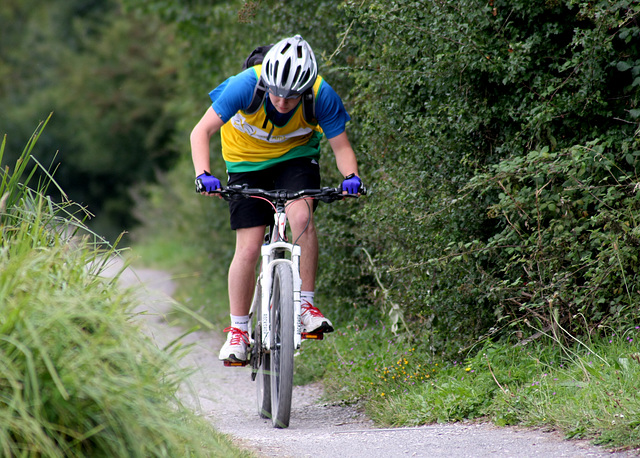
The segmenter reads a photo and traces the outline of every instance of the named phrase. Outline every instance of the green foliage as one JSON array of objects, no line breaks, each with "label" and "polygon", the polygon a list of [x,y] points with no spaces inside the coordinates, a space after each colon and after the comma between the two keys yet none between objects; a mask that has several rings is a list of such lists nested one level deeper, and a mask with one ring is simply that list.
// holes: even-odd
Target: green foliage
[{"label": "green foliage", "polygon": [[474,194],[497,193],[496,203],[489,208],[489,216],[501,219],[500,230],[484,244],[479,244],[471,257],[485,256],[485,252],[492,253],[493,265],[487,269],[494,279],[490,284],[494,295],[500,298],[500,308],[494,312],[501,318],[525,317],[544,326],[563,326],[575,331],[586,323],[591,329],[599,325],[622,323],[637,315],[638,283],[639,211],[636,164],[640,151],[633,152],[638,142],[632,139],[622,147],[628,152],[624,154],[597,140],[585,145],[551,153],[546,147],[539,151],[532,151],[526,156],[503,161],[486,174],[480,174],[471,181],[469,187]]},{"label": "green foliage", "polygon": [[[83,220],[88,216],[84,209],[70,202],[64,193],[53,179],[51,170],[44,169],[31,155],[36,144],[42,134],[47,122],[43,122],[39,125],[16,162],[13,169],[7,165],[0,173],[1,178],[0,187],[0,230],[4,242],[9,243],[16,234],[27,235],[20,229],[33,227],[38,234],[52,241],[58,238],[68,239],[79,232],[92,236],[96,244],[102,244],[106,242],[97,234],[88,232]],[[45,195],[50,187],[56,187],[63,197],[62,203],[53,202],[50,197]],[[44,177],[38,180],[36,189],[29,188],[29,183],[34,180],[39,170]],[[5,136],[0,147],[0,162],[4,159],[7,140]],[[36,246],[40,241],[37,237],[33,240]]]},{"label": "green foliage", "polygon": [[[235,450],[225,438],[212,432],[208,423],[180,402],[176,392],[188,373],[178,365],[178,358],[187,350],[176,344],[162,350],[143,333],[134,316],[134,293],[116,287],[117,278],[104,278],[104,269],[117,254],[114,249],[94,235],[73,215],[73,203],[55,204],[42,193],[52,182],[50,177],[31,190],[25,184],[34,173],[24,175],[32,158],[29,154],[42,131],[40,126],[12,170],[8,167],[2,170],[0,218],[0,363],[0,453],[4,456],[40,456],[63,457],[100,456],[246,456]],[[2,159],[5,146],[4,140],[0,152]]]},{"label": "green foliage", "polygon": [[90,225],[113,240],[124,230],[132,227],[130,189],[140,183],[154,180],[156,171],[172,166],[176,150],[171,138],[176,124],[177,69],[180,65],[180,55],[172,43],[172,28],[149,18],[140,19],[122,12],[117,0],[90,2],[83,0],[65,1],[34,5],[29,2],[2,4],[0,12],[13,18],[20,27],[3,30],[13,47],[4,46],[0,53],[6,72],[0,83],[0,125],[3,132],[13,132],[7,146],[6,163],[16,160],[20,146],[29,138],[31,126],[53,111],[53,117],[39,143],[41,150],[33,152],[42,164],[55,164],[57,180],[74,201],[81,202],[98,216]]},{"label": "green foliage", "polygon": [[[501,188],[487,176],[467,189],[467,183],[493,165],[516,168],[533,150],[559,154],[575,147],[589,150],[593,141],[603,146],[628,180],[610,191],[612,201],[635,177],[634,155],[638,90],[635,73],[637,6],[631,2],[579,4],[575,2],[414,2],[407,0],[391,4],[375,1],[347,3],[345,12],[354,22],[346,39],[356,51],[349,69],[355,81],[351,99],[361,132],[365,177],[374,185],[366,207],[355,217],[363,221],[359,227],[361,243],[370,250],[385,287],[391,292],[383,309],[398,303],[422,339],[430,341],[431,351],[449,354],[485,333],[498,319],[515,317],[503,311],[510,306],[503,282],[516,281],[515,271],[507,267],[512,241],[499,243],[497,237],[509,223],[505,218],[489,218],[486,212],[500,202]],[[597,278],[608,278],[610,286],[627,276],[629,290],[634,280],[631,251],[610,240],[609,246],[625,267],[608,263],[610,274],[592,272],[592,289],[601,285]],[[520,252],[521,263],[535,264],[540,257],[531,244]],[[627,199],[614,207],[629,219],[630,231],[634,228]],[[578,239],[560,246],[544,244],[560,260],[568,243],[580,243]],[[554,290],[549,275],[536,284],[537,292]],[[615,296],[628,305],[630,301],[624,287]],[[602,298],[605,313],[620,309],[606,310],[612,292]],[[369,267],[357,259],[364,281]],[[602,174],[592,182],[606,187]],[[535,218],[535,205],[523,210]],[[624,195],[633,201],[633,194],[627,186]],[[597,322],[602,316],[588,316],[589,322]],[[550,273],[561,266],[544,266]],[[345,259],[346,269],[356,263]],[[579,265],[584,271],[596,265]]]},{"label": "green foliage", "polygon": [[175,25],[179,37],[185,45],[181,46],[181,53],[186,56],[184,77],[186,84],[183,89],[193,106],[186,111],[191,116],[201,116],[209,105],[208,92],[228,77],[241,71],[244,59],[258,44],[274,42],[278,36],[276,31],[271,28],[273,21],[272,15],[254,14],[249,6],[249,2],[239,0],[204,2],[189,2],[185,4],[161,0],[124,0],[123,2],[129,10],[138,12],[149,18],[160,18],[167,24]]}]

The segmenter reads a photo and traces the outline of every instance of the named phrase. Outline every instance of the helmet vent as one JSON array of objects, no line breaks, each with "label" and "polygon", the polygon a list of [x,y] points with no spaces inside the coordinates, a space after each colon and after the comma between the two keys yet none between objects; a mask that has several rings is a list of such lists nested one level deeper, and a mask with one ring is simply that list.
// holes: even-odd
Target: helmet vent
[{"label": "helmet vent", "polygon": [[297,67],[295,73],[293,77],[293,81],[300,81],[299,77],[301,72],[301,68],[299,67]]},{"label": "helmet vent", "polygon": [[291,66],[291,61],[289,58],[285,63],[283,67],[281,77],[282,85],[285,86],[288,80]]},{"label": "helmet vent", "polygon": [[302,78],[299,79],[302,81],[306,81],[310,79],[311,74],[310,70],[307,70],[304,74]]}]

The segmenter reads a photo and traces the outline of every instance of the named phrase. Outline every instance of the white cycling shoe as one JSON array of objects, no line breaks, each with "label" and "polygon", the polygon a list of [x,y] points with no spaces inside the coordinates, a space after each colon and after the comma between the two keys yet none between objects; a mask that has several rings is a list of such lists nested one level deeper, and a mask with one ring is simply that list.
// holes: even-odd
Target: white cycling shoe
[{"label": "white cycling shoe", "polygon": [[247,361],[247,351],[249,344],[249,337],[248,332],[242,331],[241,329],[234,327],[228,327],[223,330],[229,333],[226,341],[219,353],[219,360],[226,361],[243,362]]},{"label": "white cycling shoe", "polygon": [[301,312],[302,332],[307,333],[320,333],[318,332],[326,333],[333,332],[334,329],[330,320],[323,316],[319,309],[308,302],[303,300],[301,306]]}]

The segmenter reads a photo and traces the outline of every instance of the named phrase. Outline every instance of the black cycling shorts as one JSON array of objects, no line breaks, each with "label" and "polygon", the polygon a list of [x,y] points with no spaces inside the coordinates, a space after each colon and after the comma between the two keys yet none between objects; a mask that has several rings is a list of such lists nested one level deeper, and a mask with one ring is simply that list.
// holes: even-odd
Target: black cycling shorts
[{"label": "black cycling shorts", "polygon": [[[250,187],[268,190],[281,190],[298,191],[304,189],[320,189],[320,173],[318,160],[310,158],[296,158],[275,165],[267,169],[251,172],[229,173],[228,185],[239,185],[246,184]],[[267,226],[273,223],[273,209],[268,203],[260,199],[251,198],[229,201],[231,230],[261,226]],[[318,202],[314,201],[313,210],[317,207]]]}]

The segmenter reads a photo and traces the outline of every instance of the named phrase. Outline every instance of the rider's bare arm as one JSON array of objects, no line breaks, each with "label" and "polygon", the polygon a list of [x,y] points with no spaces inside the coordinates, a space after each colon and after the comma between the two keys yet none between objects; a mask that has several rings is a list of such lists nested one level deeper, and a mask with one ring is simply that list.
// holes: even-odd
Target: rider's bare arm
[{"label": "rider's bare arm", "polygon": [[201,119],[192,130],[190,138],[193,164],[195,171],[195,175],[198,176],[206,171],[211,173],[210,164],[210,139],[225,123],[210,106]]},{"label": "rider's bare arm", "polygon": [[353,173],[359,176],[356,156],[350,143],[346,131],[328,140],[336,158],[336,162],[338,169],[345,177]]}]

